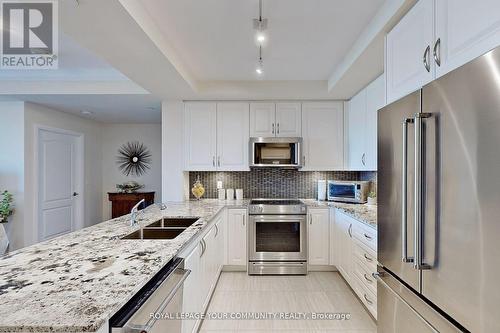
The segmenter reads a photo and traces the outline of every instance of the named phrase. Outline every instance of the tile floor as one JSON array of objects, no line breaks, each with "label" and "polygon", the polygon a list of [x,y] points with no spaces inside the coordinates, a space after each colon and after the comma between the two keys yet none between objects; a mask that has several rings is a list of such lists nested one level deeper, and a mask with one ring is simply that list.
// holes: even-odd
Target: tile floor
[{"label": "tile floor", "polygon": [[206,320],[201,324],[200,333],[226,332],[315,332],[376,333],[376,324],[345,282],[337,272],[313,272],[305,276],[249,276],[245,273],[235,272],[223,272],[221,276],[207,311],[208,313],[265,312],[338,313],[350,313],[350,319],[346,320]]}]

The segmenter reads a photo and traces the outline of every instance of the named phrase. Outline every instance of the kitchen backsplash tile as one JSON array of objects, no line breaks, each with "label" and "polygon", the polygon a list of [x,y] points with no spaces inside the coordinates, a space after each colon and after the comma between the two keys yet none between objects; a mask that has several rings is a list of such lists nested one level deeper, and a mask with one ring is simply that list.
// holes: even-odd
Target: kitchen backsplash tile
[{"label": "kitchen backsplash tile", "polygon": [[[336,180],[360,180],[361,172],[341,171],[322,172],[310,171],[303,171],[280,169],[254,169],[249,172],[189,172],[190,188],[199,176],[206,190],[204,198],[217,198],[217,191],[216,187],[218,179],[223,182],[223,188],[243,189],[245,198],[317,198],[317,180],[323,179],[327,180],[331,179]],[[189,197],[194,198],[191,192]]]}]

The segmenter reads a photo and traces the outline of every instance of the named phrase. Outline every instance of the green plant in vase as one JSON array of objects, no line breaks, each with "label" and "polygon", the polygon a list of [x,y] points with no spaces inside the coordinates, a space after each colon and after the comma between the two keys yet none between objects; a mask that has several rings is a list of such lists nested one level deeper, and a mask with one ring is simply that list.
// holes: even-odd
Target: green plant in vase
[{"label": "green plant in vase", "polygon": [[6,191],[5,191],[1,193],[2,197],[0,201],[0,223],[4,223],[8,222],[8,217],[12,215],[14,211],[12,204],[13,200],[13,196],[10,192]]},{"label": "green plant in vase", "polygon": [[375,191],[370,191],[368,194],[368,205],[376,205],[376,201],[377,195]]}]

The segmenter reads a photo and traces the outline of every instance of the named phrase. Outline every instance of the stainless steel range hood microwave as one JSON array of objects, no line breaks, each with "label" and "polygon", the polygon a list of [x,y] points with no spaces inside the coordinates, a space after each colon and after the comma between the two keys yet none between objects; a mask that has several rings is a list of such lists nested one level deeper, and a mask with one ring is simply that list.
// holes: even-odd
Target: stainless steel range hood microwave
[{"label": "stainless steel range hood microwave", "polygon": [[269,168],[267,167],[279,168],[296,169],[301,168],[303,164],[302,157],[302,138],[296,137],[252,137],[250,140],[249,155],[250,168]]}]

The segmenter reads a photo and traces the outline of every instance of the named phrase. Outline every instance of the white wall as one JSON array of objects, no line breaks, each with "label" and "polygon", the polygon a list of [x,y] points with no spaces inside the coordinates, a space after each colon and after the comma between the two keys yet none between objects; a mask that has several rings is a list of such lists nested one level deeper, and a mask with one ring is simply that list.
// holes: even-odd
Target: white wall
[{"label": "white wall", "polygon": [[[103,158],[102,163],[102,187],[103,199],[102,203],[103,215],[103,220],[111,219],[111,205],[107,195],[108,192],[116,192],[116,185],[127,181],[134,180],[146,186],[141,191],[155,191],[155,202],[161,202],[162,198],[161,187],[161,149],[162,131],[161,124],[103,124],[102,141]],[[148,148],[152,155],[152,163],[150,168],[142,177],[125,176],[119,169],[116,163],[116,158],[120,147],[130,141],[138,141],[144,144]]]},{"label": "white wall", "polygon": [[24,186],[24,102],[0,102],[0,192],[7,190],[13,194],[15,213],[10,219],[9,223],[5,224],[8,236],[10,240],[10,249],[20,248],[24,245]]},{"label": "white wall", "polygon": [[189,192],[188,187],[188,173],[183,171],[184,167],[183,150],[183,121],[184,103],[181,101],[164,101],[162,104],[162,197],[163,201],[182,201],[186,199]]},{"label": "white wall", "polygon": [[102,150],[101,146],[102,142],[102,125],[98,122],[80,117],[67,113],[54,110],[40,105],[29,103],[25,103],[25,212],[25,246],[38,242],[37,237],[38,233],[35,216],[34,208],[34,204],[37,199],[33,189],[34,179],[36,172],[36,166],[34,162],[35,150],[35,126],[39,125],[81,133],[84,135],[85,157],[85,176],[84,196],[85,200],[84,217],[84,225],[89,226],[102,221]]}]

